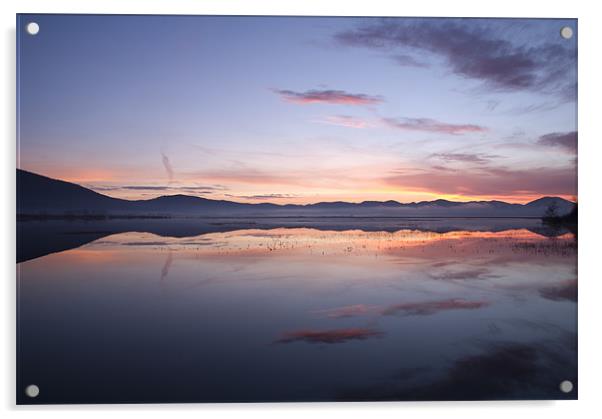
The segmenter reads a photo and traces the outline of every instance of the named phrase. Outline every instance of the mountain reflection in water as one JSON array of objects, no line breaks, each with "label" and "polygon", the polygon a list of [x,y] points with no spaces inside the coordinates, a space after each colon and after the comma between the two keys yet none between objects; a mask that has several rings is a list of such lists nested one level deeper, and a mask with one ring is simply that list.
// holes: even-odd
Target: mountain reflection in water
[{"label": "mountain reflection in water", "polygon": [[[553,399],[577,397],[576,387],[570,395],[559,392],[559,383],[567,379],[577,383],[576,326],[577,307],[576,240],[568,231],[547,231],[534,220],[447,220],[394,220],[362,223],[351,220],[322,220],[320,225],[291,225],[258,221],[255,225],[205,224],[200,234],[161,234],[166,221],[134,227],[135,231],[121,232],[114,224],[103,230],[97,225],[49,225],[35,234],[80,239],[49,252],[42,244],[19,266],[19,386],[36,383],[42,390],[35,402],[146,402],[377,400]],[[36,224],[19,223],[33,236]]]}]

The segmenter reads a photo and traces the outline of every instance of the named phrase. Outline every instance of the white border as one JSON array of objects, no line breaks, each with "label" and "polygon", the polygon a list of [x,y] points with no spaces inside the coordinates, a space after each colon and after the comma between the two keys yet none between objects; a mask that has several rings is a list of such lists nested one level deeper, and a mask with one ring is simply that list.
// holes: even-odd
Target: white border
[{"label": "white border", "polygon": [[[597,12],[594,1],[556,1],[528,2],[524,0],[498,0],[494,2],[471,0],[423,0],[410,2],[375,0],[366,1],[350,0],[282,0],[278,1],[258,0],[89,0],[85,1],[49,0],[4,0],[0,3],[3,34],[2,51],[2,110],[0,114],[3,130],[1,183],[3,201],[0,207],[2,236],[0,254],[4,271],[3,286],[1,358],[3,365],[0,383],[1,407],[5,417],[30,417],[40,415],[47,417],[104,417],[108,415],[138,415],[147,418],[163,417],[167,414],[182,416],[214,415],[227,417],[243,415],[250,418],[323,416],[342,415],[351,418],[364,418],[367,414],[382,417],[429,417],[494,418],[523,417],[528,414],[553,418],[599,416],[600,360],[602,353],[599,334],[600,303],[596,300],[602,296],[602,280],[596,260],[601,232],[599,219],[602,209],[600,163],[602,137],[600,127],[600,79],[602,68],[599,42],[602,38],[602,16]],[[366,403],[206,405],[53,406],[37,407],[15,407],[15,376],[15,185],[15,16],[16,12],[26,13],[198,14],[301,15],[396,16],[525,17],[567,17],[579,19],[579,187],[580,214],[579,269],[579,401],[545,402],[494,402]]]}]

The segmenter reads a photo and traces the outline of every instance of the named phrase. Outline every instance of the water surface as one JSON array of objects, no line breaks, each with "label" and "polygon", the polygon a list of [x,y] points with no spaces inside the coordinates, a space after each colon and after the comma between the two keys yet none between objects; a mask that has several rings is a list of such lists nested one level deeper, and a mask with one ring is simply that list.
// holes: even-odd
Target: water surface
[{"label": "water surface", "polygon": [[113,234],[111,228],[73,224],[55,231],[98,235],[66,247],[42,252],[19,264],[18,345],[18,389],[34,382],[41,388],[40,396],[32,401],[19,394],[20,403],[383,400],[541,399],[576,398],[576,388],[569,396],[559,392],[559,383],[567,379],[577,382],[576,327],[577,314],[576,241],[571,233],[560,231],[550,235],[537,221],[481,220],[388,221],[384,224],[356,220],[311,222],[303,219],[293,226],[267,223],[236,225],[194,235],[171,235],[143,228]]}]

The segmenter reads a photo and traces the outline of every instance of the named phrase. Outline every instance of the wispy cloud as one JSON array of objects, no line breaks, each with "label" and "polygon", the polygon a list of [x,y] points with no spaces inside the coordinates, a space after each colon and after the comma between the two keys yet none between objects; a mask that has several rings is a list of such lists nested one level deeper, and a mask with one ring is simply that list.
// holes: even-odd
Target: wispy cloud
[{"label": "wispy cloud", "polygon": [[500,156],[485,154],[463,153],[435,153],[430,156],[447,162],[462,162],[480,164],[485,164]]},{"label": "wispy cloud", "polygon": [[285,194],[274,193],[270,194],[266,194],[248,195],[237,195],[225,194],[229,197],[253,200],[276,199],[291,199],[298,198],[298,195],[290,194]]},{"label": "wispy cloud", "polygon": [[137,186],[139,185],[135,185],[133,186],[124,186],[118,187],[118,189],[131,190],[142,190],[157,191],[161,191],[170,189],[170,187],[168,186],[157,186],[145,185]]},{"label": "wispy cloud", "polygon": [[279,95],[286,101],[298,104],[311,104],[320,103],[346,105],[371,105],[383,102],[383,98],[379,96],[375,96],[359,93],[351,93],[340,90],[310,90],[303,92],[297,92],[290,90],[284,90],[274,89],[273,91]]},{"label": "wispy cloud", "polygon": [[174,173],[173,168],[169,159],[167,155],[162,151],[161,152],[162,162],[168,177],[169,182],[172,182],[174,179]]},{"label": "wispy cloud", "polygon": [[161,270],[160,280],[162,281],[166,279],[168,275],[173,262],[173,255],[172,251],[169,251],[165,262]]},{"label": "wispy cloud", "polygon": [[456,359],[443,375],[435,379],[406,385],[402,382],[387,382],[368,386],[364,388],[354,388],[340,394],[338,399],[347,400],[409,400],[416,401],[445,400],[476,400],[513,399],[518,394],[534,394],[542,398],[553,397],[572,398],[572,395],[564,395],[548,383],[558,383],[564,380],[576,380],[577,367],[576,337],[567,333],[556,340],[554,346],[547,341],[536,341],[528,344],[499,342],[478,344],[476,353]]},{"label": "wispy cloud", "polygon": [[369,127],[369,123],[362,119],[357,117],[346,115],[337,115],[333,116],[328,116],[322,119],[315,121],[317,122],[332,125],[345,127],[350,128],[361,129]]},{"label": "wispy cloud", "polygon": [[555,301],[561,301],[563,300],[576,302],[578,296],[577,279],[573,279],[564,281],[560,284],[548,286],[540,289],[539,294],[544,298]]},{"label": "wispy cloud", "polygon": [[511,108],[501,111],[502,114],[513,116],[524,116],[525,114],[536,113],[541,113],[549,111],[557,108],[563,105],[567,101],[560,99],[556,99],[554,100],[548,100],[541,102],[537,103],[525,104],[511,107]]},{"label": "wispy cloud", "polygon": [[417,60],[412,56],[404,54],[398,54],[400,55],[395,55],[392,57],[395,62],[399,65],[405,67],[406,67],[426,68],[430,66],[427,64]]},{"label": "wispy cloud", "polygon": [[221,191],[227,189],[226,187],[220,185],[214,186],[159,186],[143,185],[141,186],[135,185],[131,186],[122,186],[121,189],[132,190],[166,190],[187,191],[208,192]]},{"label": "wispy cloud", "polygon": [[364,328],[349,328],[347,329],[339,329],[323,331],[309,330],[302,330],[284,333],[282,337],[275,341],[275,343],[290,343],[302,341],[309,343],[338,344],[347,342],[353,340],[365,340],[371,338],[381,337],[385,334],[377,330]]},{"label": "wispy cloud", "polygon": [[[331,318],[344,318],[373,315],[378,316],[401,315],[430,315],[441,311],[456,310],[469,310],[482,308],[488,306],[490,303],[486,301],[471,301],[455,299],[449,299],[430,301],[408,302],[383,306],[359,304],[328,309],[312,311],[312,313]],[[485,275],[482,273],[466,272],[466,274],[473,275]],[[462,279],[467,277],[463,274]],[[461,279],[459,277],[454,279]]]},{"label": "wispy cloud", "polygon": [[491,273],[490,269],[484,268],[474,268],[470,269],[466,269],[457,271],[446,271],[438,273],[434,273],[428,274],[431,278],[439,280],[451,280],[482,279],[496,278],[498,276]]},{"label": "wispy cloud", "polygon": [[440,165],[433,165],[431,168],[438,171],[453,172],[455,172],[459,169],[455,169],[448,167]]},{"label": "wispy cloud", "polygon": [[226,186],[218,185],[197,186],[199,185],[181,186],[147,185],[116,185],[112,186],[92,185],[88,185],[89,188],[99,192],[112,191],[140,191],[163,192],[172,192],[176,193],[187,192],[198,194],[208,194],[217,192],[227,190]]},{"label": "wispy cloud", "polygon": [[487,128],[473,124],[461,124],[447,123],[425,118],[384,118],[383,122],[389,126],[397,129],[415,131],[435,132],[453,135],[456,135],[468,133],[477,133],[487,131]]},{"label": "wispy cloud", "polygon": [[313,311],[313,313],[330,318],[344,318],[360,316],[368,314],[379,308],[376,306],[371,306],[363,304],[357,304],[355,305],[345,306],[331,309],[317,310]]},{"label": "wispy cloud", "polygon": [[441,311],[458,310],[470,310],[479,309],[488,306],[490,303],[486,301],[470,301],[459,299],[448,299],[444,300],[419,302],[412,302],[393,305],[386,307],[382,312],[383,315],[396,315],[400,314],[405,315],[430,315]]},{"label": "wispy cloud", "polygon": [[488,100],[486,103],[486,110],[492,112],[496,110],[500,104],[501,102],[498,100]]},{"label": "wispy cloud", "polygon": [[552,133],[541,136],[538,141],[538,144],[546,146],[557,147],[573,153],[577,153],[577,138],[578,136],[576,131],[571,132],[561,133]]},{"label": "wispy cloud", "polygon": [[528,89],[558,94],[568,99],[575,99],[575,79],[573,70],[576,56],[574,43],[564,42],[558,37],[559,42],[535,43],[519,37],[514,40],[504,39],[488,25],[478,21],[421,19],[392,19],[381,20],[336,34],[336,39],[346,45],[388,50],[398,53],[409,49],[426,51],[444,59],[452,72],[463,77],[479,80],[493,88],[501,90],[519,90]]}]

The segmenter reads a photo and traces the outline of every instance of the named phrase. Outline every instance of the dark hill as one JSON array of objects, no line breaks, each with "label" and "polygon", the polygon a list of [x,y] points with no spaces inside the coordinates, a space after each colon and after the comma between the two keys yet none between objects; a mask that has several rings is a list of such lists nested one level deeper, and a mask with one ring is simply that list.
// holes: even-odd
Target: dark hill
[{"label": "dark hill", "polygon": [[454,202],[442,199],[405,204],[394,201],[365,201],[360,203],[344,202],[322,202],[305,205],[280,205],[269,203],[251,204],[220,200],[214,200],[188,195],[177,195],[163,196],[147,200],[139,200],[133,201],[108,197],[79,185],[50,178],[22,170],[17,169],[17,213],[20,217],[71,216],[175,216],[179,215],[194,216],[233,216],[238,217],[283,216],[392,217],[541,217],[550,206],[555,206],[556,212],[559,216],[569,213],[575,204],[559,197],[544,197],[524,205],[493,201]]},{"label": "dark hill", "polygon": [[17,169],[17,214],[68,213],[68,212],[79,213],[90,212],[101,213],[125,209],[129,205],[128,201],[112,198],[75,184],[53,179],[26,171]]}]

